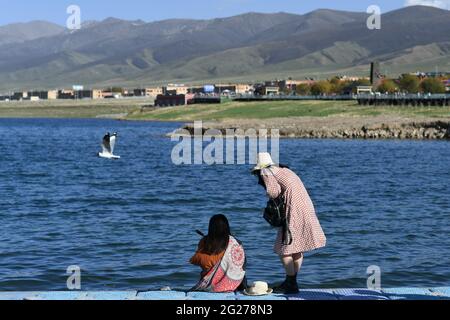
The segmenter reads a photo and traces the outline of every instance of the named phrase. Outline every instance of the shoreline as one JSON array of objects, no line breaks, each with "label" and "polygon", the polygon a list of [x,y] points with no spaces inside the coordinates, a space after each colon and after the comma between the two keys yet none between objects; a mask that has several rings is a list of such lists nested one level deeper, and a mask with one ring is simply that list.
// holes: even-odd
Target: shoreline
[{"label": "shoreline", "polygon": [[[304,139],[350,139],[373,140],[450,140],[450,120],[446,119],[399,119],[382,117],[362,118],[352,118],[331,117],[316,119],[308,118],[286,119],[273,119],[269,121],[251,120],[216,122],[203,122],[203,133],[209,130],[216,130],[220,131],[222,135],[226,135],[227,130],[235,130],[239,129],[245,131],[250,129],[254,129],[258,132],[263,129],[268,130],[267,134],[268,138],[272,134],[272,130],[279,130],[279,138]],[[189,132],[190,136],[194,134],[194,127],[191,122],[174,132],[178,133]],[[242,137],[242,132],[238,132],[234,137]]]},{"label": "shoreline", "polygon": [[159,120],[180,122],[186,124],[177,131],[188,135],[193,133],[192,122],[203,120],[203,132],[212,129],[217,129],[224,135],[227,129],[258,130],[266,128],[269,132],[273,129],[278,129],[281,138],[330,139],[404,139],[427,140],[450,140],[450,107],[420,107],[360,106],[356,102],[342,101],[272,101],[270,102],[230,102],[219,105],[198,105],[147,110],[131,113],[127,118],[131,120]]},{"label": "shoreline", "polygon": [[431,108],[362,107],[353,102],[314,101],[306,102],[265,102],[247,103],[231,102],[218,105],[199,105],[165,108],[149,108],[150,99],[121,99],[100,102],[87,100],[73,101],[44,101],[40,102],[0,103],[0,119],[57,119],[99,119],[123,121],[163,122],[181,124],[177,132],[193,134],[192,122],[203,119],[203,130],[216,129],[225,134],[227,129],[256,130],[267,129],[270,136],[272,129],[278,129],[280,138],[303,139],[358,139],[441,140],[450,140],[450,108],[445,107]]}]

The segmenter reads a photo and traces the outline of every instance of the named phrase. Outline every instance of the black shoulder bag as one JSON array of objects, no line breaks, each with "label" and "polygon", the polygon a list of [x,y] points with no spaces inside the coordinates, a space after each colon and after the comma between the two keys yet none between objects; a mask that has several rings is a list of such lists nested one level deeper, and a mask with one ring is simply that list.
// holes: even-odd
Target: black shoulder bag
[{"label": "black shoulder bag", "polygon": [[285,195],[282,194],[275,199],[270,199],[267,203],[267,205],[264,211],[264,219],[273,227],[278,228],[282,228],[282,241],[283,245],[291,245],[293,241],[291,232],[289,229],[289,224],[287,216],[286,203]]}]

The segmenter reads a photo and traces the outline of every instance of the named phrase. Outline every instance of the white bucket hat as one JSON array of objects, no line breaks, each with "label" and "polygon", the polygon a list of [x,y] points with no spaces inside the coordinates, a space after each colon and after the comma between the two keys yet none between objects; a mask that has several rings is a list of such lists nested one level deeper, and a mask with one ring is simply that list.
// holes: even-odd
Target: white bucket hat
[{"label": "white bucket hat", "polygon": [[252,171],[256,171],[260,170],[276,165],[272,159],[271,155],[268,153],[259,153],[257,157],[257,163],[256,167],[254,167]]},{"label": "white bucket hat", "polygon": [[253,286],[245,290],[244,289],[244,294],[250,296],[260,296],[269,295],[273,293],[273,289],[270,289],[267,283],[266,282],[258,281],[253,284]]}]

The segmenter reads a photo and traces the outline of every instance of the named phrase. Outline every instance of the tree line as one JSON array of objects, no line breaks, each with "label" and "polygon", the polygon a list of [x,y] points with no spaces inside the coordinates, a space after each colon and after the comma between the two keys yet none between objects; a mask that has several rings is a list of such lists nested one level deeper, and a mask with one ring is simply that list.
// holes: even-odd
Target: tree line
[{"label": "tree line", "polygon": [[[376,88],[378,92],[391,94],[396,93],[411,93],[409,94],[426,93],[437,94],[446,92],[446,88],[444,84],[445,79],[439,78],[426,78],[422,79],[414,75],[406,74],[397,79],[384,79],[380,85]],[[359,86],[372,86],[372,85],[369,79],[361,79],[356,81],[344,80],[337,77],[331,79],[319,81],[311,84],[306,83],[298,85],[295,90],[295,94],[304,96],[311,95],[342,95],[356,93]],[[284,92],[288,94],[293,92]]]},{"label": "tree line", "polygon": [[445,79],[441,78],[419,78],[417,75],[406,74],[397,79],[386,79],[382,82],[378,88],[378,91],[382,93],[389,93],[391,94],[399,92],[400,93],[406,93],[415,94],[420,93],[429,94],[427,93],[435,94],[439,94],[446,93],[446,88],[444,84]]}]

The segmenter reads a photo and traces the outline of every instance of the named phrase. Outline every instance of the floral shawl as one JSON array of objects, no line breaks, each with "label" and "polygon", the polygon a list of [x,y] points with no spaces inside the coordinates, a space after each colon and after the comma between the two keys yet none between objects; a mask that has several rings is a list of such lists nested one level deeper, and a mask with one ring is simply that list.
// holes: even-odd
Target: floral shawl
[{"label": "floral shawl", "polygon": [[243,247],[234,237],[230,236],[230,240],[226,251],[221,261],[207,273],[191,291],[202,291],[218,293],[228,292],[232,292],[238,289],[245,277],[245,253]]}]

